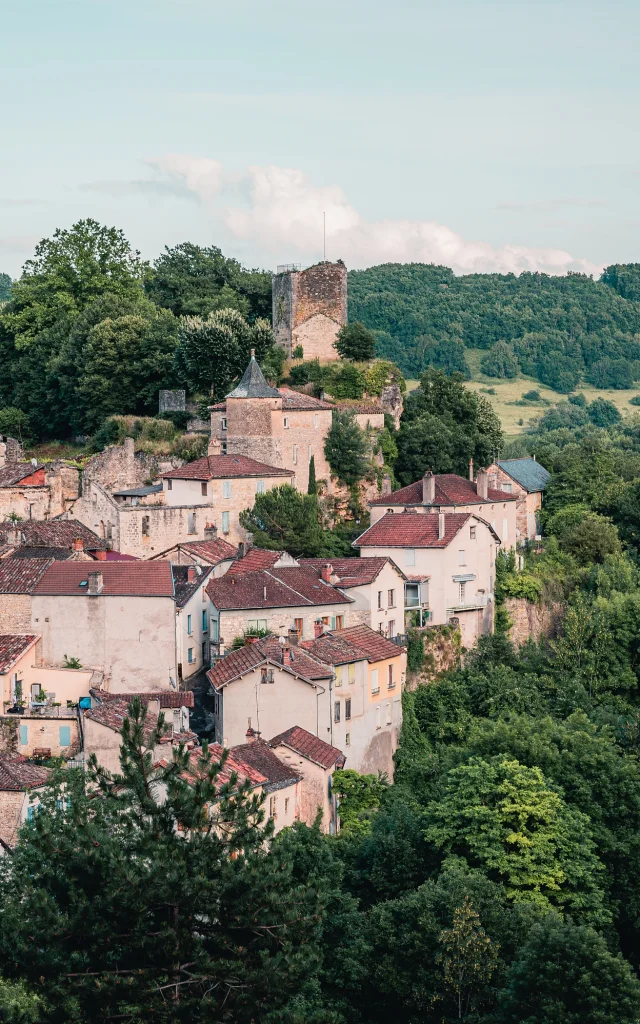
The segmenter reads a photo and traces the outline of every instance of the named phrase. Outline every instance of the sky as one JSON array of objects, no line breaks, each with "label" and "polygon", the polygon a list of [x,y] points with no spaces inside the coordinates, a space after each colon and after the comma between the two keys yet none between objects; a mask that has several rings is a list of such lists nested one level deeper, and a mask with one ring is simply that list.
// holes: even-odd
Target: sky
[{"label": "sky", "polygon": [[342,258],[350,268],[409,261],[443,263],[458,273],[531,270],[598,273],[609,263],[640,261],[640,134],[636,131],[640,81],[637,70],[640,6],[636,0],[393,0],[320,0],[226,0],[0,0],[0,88],[3,96],[0,138],[0,270],[17,276],[39,240],[86,217],[120,227],[146,260],[185,240],[216,246],[252,268]]}]

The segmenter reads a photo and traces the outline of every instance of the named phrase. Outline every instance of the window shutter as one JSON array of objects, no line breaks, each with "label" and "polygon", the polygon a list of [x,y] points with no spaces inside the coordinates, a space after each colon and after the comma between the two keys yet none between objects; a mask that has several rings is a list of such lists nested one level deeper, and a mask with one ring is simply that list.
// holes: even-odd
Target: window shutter
[{"label": "window shutter", "polygon": [[59,726],[59,745],[62,747],[66,747],[70,746],[71,742],[71,731],[70,726]]}]

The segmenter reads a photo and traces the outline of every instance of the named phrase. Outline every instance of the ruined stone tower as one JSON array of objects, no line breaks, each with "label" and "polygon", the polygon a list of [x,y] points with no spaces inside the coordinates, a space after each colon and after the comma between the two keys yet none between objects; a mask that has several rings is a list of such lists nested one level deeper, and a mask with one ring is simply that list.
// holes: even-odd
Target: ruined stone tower
[{"label": "ruined stone tower", "polygon": [[292,265],[278,268],[278,273],[273,276],[273,326],[276,342],[282,346],[289,358],[298,345],[302,347],[305,360],[318,359],[325,361],[340,358],[333,346],[339,329],[347,322],[347,269],[342,262],[334,263],[323,261],[303,271]]}]

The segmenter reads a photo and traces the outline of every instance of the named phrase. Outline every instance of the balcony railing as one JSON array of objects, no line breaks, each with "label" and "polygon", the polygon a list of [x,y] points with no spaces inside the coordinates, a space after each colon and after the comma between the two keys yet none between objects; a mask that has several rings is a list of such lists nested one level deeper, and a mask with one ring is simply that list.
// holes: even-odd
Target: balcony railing
[{"label": "balcony railing", "polygon": [[492,601],[486,596],[477,596],[479,597],[467,601],[461,602],[451,607],[447,608],[447,614],[449,615],[472,610],[478,610],[487,607]]}]

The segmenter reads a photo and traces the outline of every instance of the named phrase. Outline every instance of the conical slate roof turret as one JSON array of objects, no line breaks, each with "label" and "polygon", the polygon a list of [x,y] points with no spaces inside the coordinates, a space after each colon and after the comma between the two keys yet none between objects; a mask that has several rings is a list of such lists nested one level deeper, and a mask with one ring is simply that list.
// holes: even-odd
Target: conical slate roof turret
[{"label": "conical slate roof turret", "polygon": [[251,349],[251,359],[238,386],[225,397],[230,398],[280,398],[281,396],[278,390],[268,385],[260,368],[255,358],[255,350]]}]

